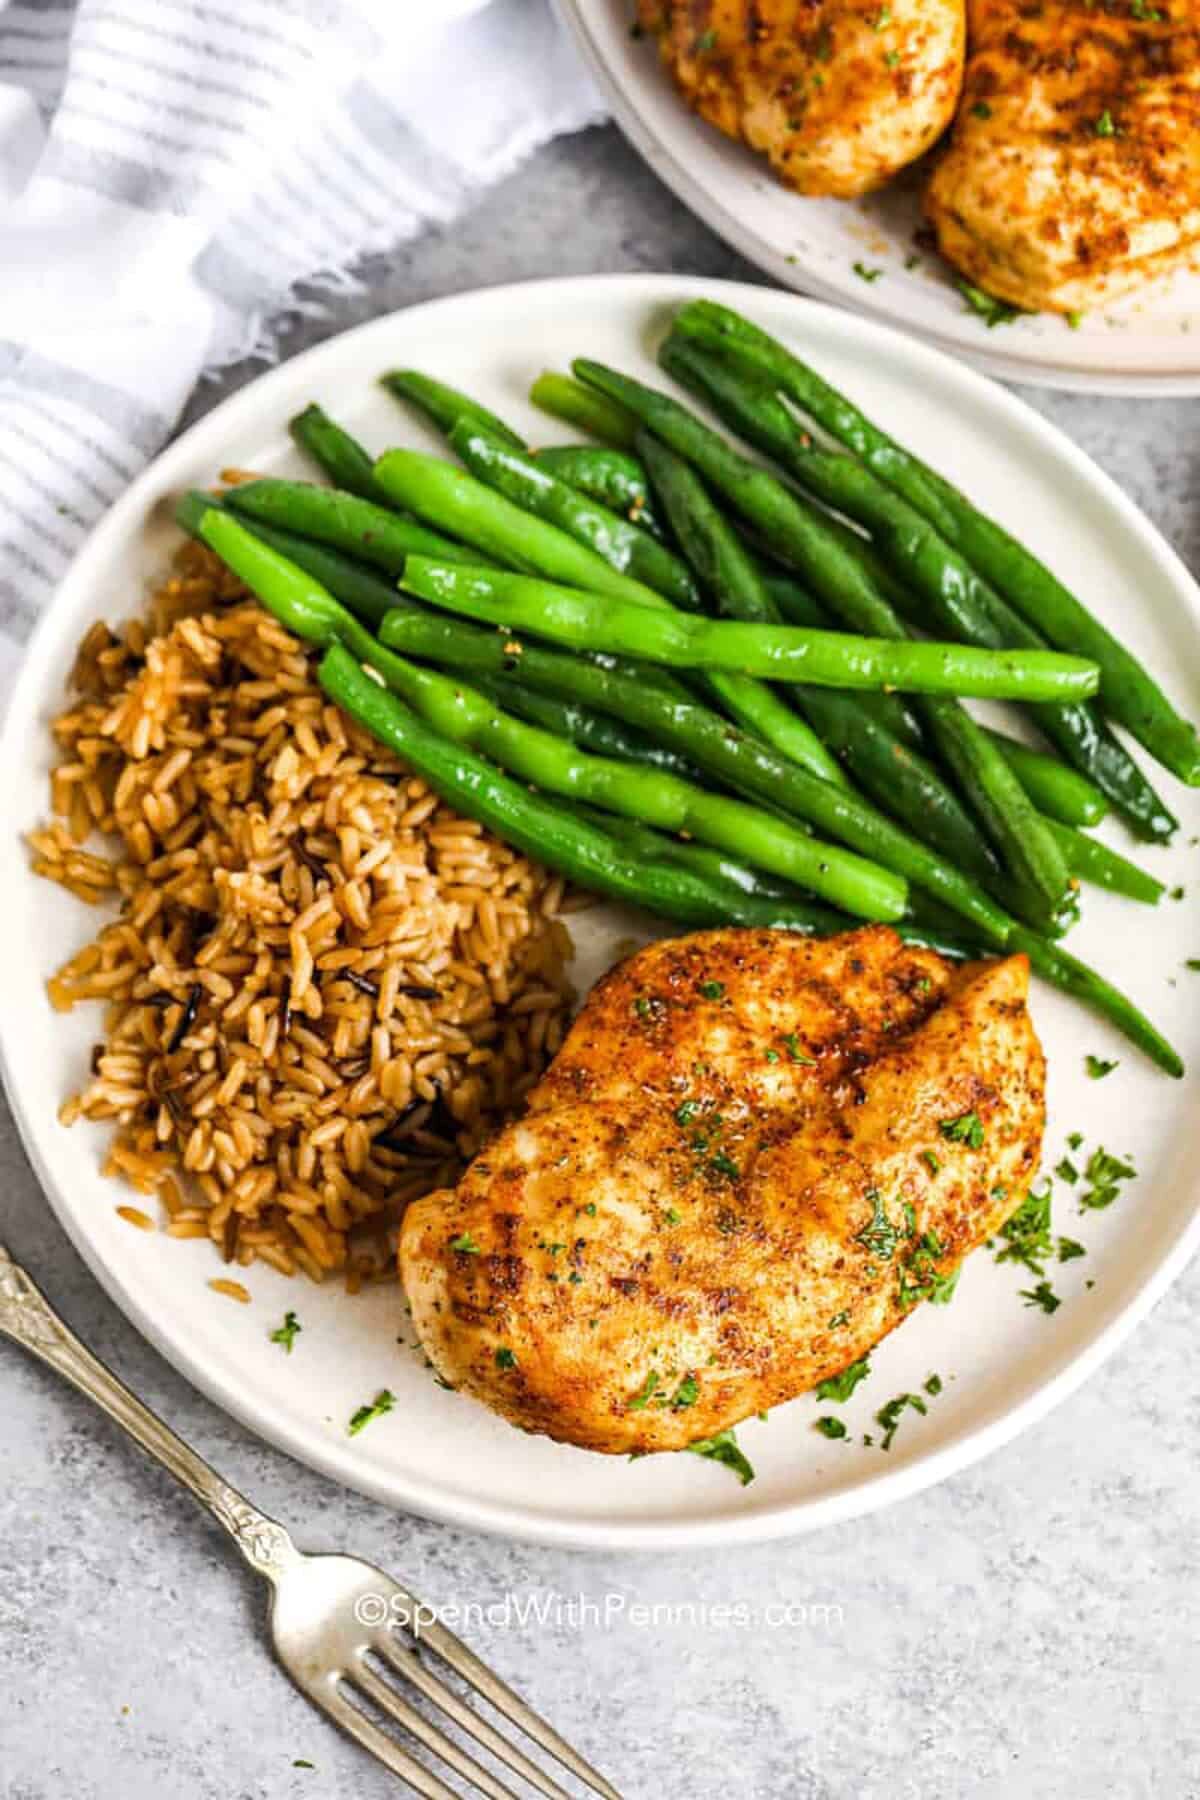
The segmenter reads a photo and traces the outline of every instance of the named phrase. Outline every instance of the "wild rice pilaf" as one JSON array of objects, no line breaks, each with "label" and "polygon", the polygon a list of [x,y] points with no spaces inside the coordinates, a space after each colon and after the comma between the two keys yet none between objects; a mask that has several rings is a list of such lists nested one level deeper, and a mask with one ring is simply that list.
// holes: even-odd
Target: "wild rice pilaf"
[{"label": "wild rice pilaf", "polygon": [[[285,1272],[344,1273],[350,1287],[392,1269],[387,1232],[409,1198],[448,1181],[539,1075],[562,1038],[570,997],[564,973],[571,942],[561,921],[562,883],[450,810],[324,698],[306,652],[203,549],[188,545],[148,614],[116,635],[97,624],[81,646],[73,680],[78,699],[53,727],[64,756],[50,781],[54,822],[31,836],[36,869],[91,902],[120,897],[121,912],[48,983],[56,1008],[98,998],[107,1004],[106,1039],[93,1052],[93,1080],[61,1109],[64,1123],[83,1117],[117,1122],[105,1169],[161,1201],[170,1235],[212,1238],[227,1262],[246,1265],[259,1256]],[[120,838],[115,859],[83,847],[95,831]]]}]

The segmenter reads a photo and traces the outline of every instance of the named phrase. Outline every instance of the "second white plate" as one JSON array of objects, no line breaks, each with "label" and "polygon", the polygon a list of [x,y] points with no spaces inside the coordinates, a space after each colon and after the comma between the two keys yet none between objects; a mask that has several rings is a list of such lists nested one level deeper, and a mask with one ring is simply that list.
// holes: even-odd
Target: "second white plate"
[{"label": "second white plate", "polygon": [[861,202],[801,198],[774,179],[763,160],[698,119],[673,87],[653,42],[630,36],[635,0],[559,0],[561,11],[622,129],[661,179],[717,233],[781,284],[897,325],[1005,380],[1095,393],[1166,396],[1200,394],[1200,274],[1182,272],[1109,310],[1088,315],[1074,331],[1059,316],[1026,317],[991,329],[967,307],[945,263],[917,243],[922,175],[918,168]]}]

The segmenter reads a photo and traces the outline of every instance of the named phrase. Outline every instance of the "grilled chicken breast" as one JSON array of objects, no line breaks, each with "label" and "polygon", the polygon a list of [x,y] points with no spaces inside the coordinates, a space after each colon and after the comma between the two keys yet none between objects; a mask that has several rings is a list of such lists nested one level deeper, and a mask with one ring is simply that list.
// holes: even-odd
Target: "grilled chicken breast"
[{"label": "grilled chicken breast", "polygon": [[705,120],[764,155],[783,182],[806,195],[858,196],[879,186],[929,148],[952,120],[961,83],[964,48],[963,0],[640,0],[641,25],[657,36],[665,62],[688,102]]},{"label": "grilled chicken breast", "polygon": [[970,56],[963,98],[952,139],[927,188],[927,210],[943,254],[986,291],[1027,310],[1081,311],[1108,301],[1192,256],[1200,229],[1200,34],[1195,6],[1176,0],[1047,1],[1035,7],[1018,0],[970,0]]},{"label": "grilled chicken breast", "polygon": [[1019,1204],[1038,1165],[1044,1116],[1042,1055],[1026,1008],[1028,969],[1023,957],[955,969],[935,954],[906,946],[884,926],[817,943],[786,932],[725,930],[656,943],[636,954],[598,983],[522,1117],[483,1151],[457,1188],[427,1195],[410,1206],[401,1231],[400,1266],[417,1332],[438,1374],[523,1428],[606,1453],[675,1450],[808,1390],[854,1361],[908,1315]]}]

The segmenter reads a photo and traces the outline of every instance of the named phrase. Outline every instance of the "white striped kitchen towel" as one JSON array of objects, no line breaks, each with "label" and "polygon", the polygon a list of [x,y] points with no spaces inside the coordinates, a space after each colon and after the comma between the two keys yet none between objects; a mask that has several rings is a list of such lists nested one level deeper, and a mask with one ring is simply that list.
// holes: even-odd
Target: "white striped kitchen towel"
[{"label": "white striped kitchen towel", "polygon": [[543,0],[0,0],[0,674],[88,528],[165,439],[201,372],[253,351],[270,352],[270,322],[302,285],[340,286],[363,255],[387,250],[428,223],[449,221],[485,182],[500,178],[543,141],[600,117],[600,103]]}]

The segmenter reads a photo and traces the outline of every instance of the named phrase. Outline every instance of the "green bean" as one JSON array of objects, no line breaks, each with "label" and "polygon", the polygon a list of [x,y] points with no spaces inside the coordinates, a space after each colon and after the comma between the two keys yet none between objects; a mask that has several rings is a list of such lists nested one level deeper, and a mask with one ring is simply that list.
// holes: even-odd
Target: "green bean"
[{"label": "green bean", "polygon": [[887,484],[933,524],[1029,622],[1061,648],[1086,655],[1101,668],[1101,702],[1108,712],[1131,732],[1157,760],[1190,785],[1200,784],[1200,745],[1193,725],[1180,716],[1146,669],[1032,552],[981,511],[958,489],[880,430],[844,397],[774,339],[734,313],[706,302],[695,302],[678,316],[675,328],[685,333],[697,328],[719,332],[735,354],[788,393],[816,422],[855,452]]},{"label": "green bean", "polygon": [[[936,578],[925,588],[923,602],[908,585],[887,577],[876,554],[860,539],[832,520],[826,523],[839,534],[843,549],[861,564],[868,580],[906,619],[982,647],[1045,647],[1046,639],[993,590],[973,577],[941,583]],[[1058,701],[1039,705],[1034,711],[1038,723],[1072,765],[1095,782],[1121,809],[1139,835],[1159,842],[1169,839],[1178,824],[1091,703]],[[727,350],[720,357],[671,335],[661,353],[664,366],[686,386],[700,393],[740,432],[795,471],[804,460],[801,431],[778,397],[765,389],[749,385],[729,360]]]},{"label": "green bean", "polygon": [[[636,822],[584,808],[583,816],[640,856],[680,864],[720,885],[733,889],[743,907],[747,899],[755,901],[762,909],[761,926],[809,932],[818,936],[830,936],[854,927],[857,921],[809,901],[800,893],[781,881],[711,848],[665,836]],[[890,926],[905,941],[938,951],[950,959],[963,960],[979,953],[951,924],[935,924],[906,917]],[[803,924],[797,918],[797,909],[803,908]]]},{"label": "green bean", "polygon": [[[247,525],[254,535],[313,577],[351,611],[375,627],[397,603],[397,589],[374,571],[339,552],[312,540],[253,521]],[[193,536],[200,537],[200,524],[210,510],[222,510],[221,500],[197,490],[191,490],[182,497],[176,508],[176,520]]]},{"label": "green bean", "polygon": [[[845,623],[900,642],[910,635],[853,542],[803,503],[775,477],[747,461],[691,414],[667,396],[596,365],[578,363],[579,372],[606,390],[613,389],[632,410],[638,410],[649,428],[690,459],[756,524],[784,559],[798,563]],[[929,699],[919,710],[943,756],[1014,876],[1018,891],[1038,901],[1037,919],[1056,910],[1067,887],[1067,872],[1060,853],[1005,761],[962,708],[943,699]],[[960,682],[958,693],[970,691]]]},{"label": "green bean", "polygon": [[290,420],[289,431],[295,441],[332,481],[335,487],[379,504],[389,504],[374,480],[373,459],[363,446],[316,403],[312,403]]},{"label": "green bean", "polygon": [[412,369],[395,369],[380,376],[380,383],[397,398],[409,404],[447,436],[463,420],[484,430],[515,448],[525,449],[525,441],[494,413],[464,393],[430,376]]},{"label": "green bean", "polygon": [[1046,819],[1046,826],[1056,838],[1070,872],[1073,876],[1144,904],[1156,905],[1166,891],[1163,883],[1098,840],[1056,820]]},{"label": "green bean", "polygon": [[[925,739],[920,727],[899,696],[890,694],[870,694],[860,691],[853,696],[858,711],[869,714],[878,726],[901,744],[919,752],[925,749]],[[830,617],[794,578],[764,572],[765,586],[781,618],[790,623],[815,628],[830,628]]]},{"label": "green bean", "polygon": [[553,474],[541,458],[534,459],[464,421],[450,433],[450,444],[472,475],[520,508],[555,527],[590,548],[611,567],[637,580],[678,606],[692,611],[700,604],[696,585],[685,562],[623,517],[578,492]]},{"label": "green bean", "polygon": [[353,555],[398,576],[410,554],[423,554],[451,561],[467,558],[478,565],[479,556],[422,525],[352,493],[276,478],[264,478],[228,489],[222,496],[225,506],[240,515],[262,524],[294,532]]},{"label": "green bean", "polygon": [[532,385],[529,398],[542,412],[581,429],[617,449],[631,449],[636,435],[636,421],[616,403],[605,399],[569,376],[546,370]]},{"label": "green bean", "polygon": [[635,456],[609,446],[583,445],[547,446],[536,450],[538,463],[573,488],[600,502],[663,542],[666,535],[651,498],[644,468]]},{"label": "green bean", "polygon": [[459,669],[501,674],[518,668],[521,685],[575,700],[617,716],[683,753],[722,784],[810,822],[824,833],[902,875],[974,923],[991,942],[1004,943],[1010,924],[1005,913],[963,874],[859,798],[819,778],[738,729],[696,700],[666,694],[646,672],[606,658],[591,661],[530,643],[515,649],[511,638],[446,617],[433,617],[409,603],[388,616],[381,629],[382,642],[399,651]]},{"label": "green bean", "polygon": [[903,879],[848,850],[814,838],[782,817],[741,800],[705,791],[667,772],[583,752],[571,743],[509,715],[458,676],[450,677],[392,655],[378,665],[390,688],[441,734],[485,755],[509,773],[543,791],[582,800],[670,832],[682,832],[756,864],[857,917],[886,922],[903,916],[908,892]]},{"label": "green bean", "polygon": [[[654,440],[640,433],[638,443],[677,539],[704,592],[724,613],[747,622],[777,622],[777,615],[762,588],[751,554],[720,514],[690,466]],[[718,687],[719,697],[736,721],[828,780],[847,786],[842,770],[815,733],[772,689],[755,685],[747,698],[744,679],[730,691],[728,680]],[[774,710],[771,718],[763,717],[766,706]]]},{"label": "green bean", "polygon": [[[536,463],[461,425],[450,440],[472,472],[490,487],[497,487],[503,498],[573,539],[623,577],[627,572],[642,583],[635,598],[658,609],[675,603],[694,609],[699,597],[686,564],[627,522],[579,496]],[[735,671],[713,671],[704,683],[737,722],[789,756],[825,773],[829,763],[810,728],[766,685]],[[561,541],[541,535],[534,540],[536,557],[549,574],[559,567],[583,585],[598,586],[595,569],[563,559]],[[530,553],[528,536],[511,514],[506,514],[503,540],[515,560],[517,543]],[[458,513],[460,531],[478,529],[474,519],[466,525]]]},{"label": "green bean", "polygon": [[1013,953],[1024,952],[1036,973],[1109,1019],[1127,1037],[1138,1046],[1165,1072],[1177,1079],[1184,1074],[1184,1066],[1178,1054],[1136,1006],[1099,974],[1025,928],[1018,926],[1012,931],[1009,947]]},{"label": "green bean", "polygon": [[900,688],[923,693],[961,693],[977,697],[1012,698],[1030,692],[1087,691],[1095,675],[1091,664],[1047,653],[1010,654],[908,640],[872,639],[786,626],[749,625],[662,610],[521,575],[464,568],[415,555],[406,564],[402,588],[435,605],[517,631],[526,630],[575,649],[611,652],[678,669],[710,669],[840,688]]},{"label": "green bean", "polygon": [[703,783],[706,777],[689,759],[620,720],[573,701],[530,690],[512,678],[499,678],[476,672],[472,684],[502,708],[597,755],[623,759],[639,765],[665,770],[693,783]]},{"label": "green bean", "polygon": [[439,458],[403,448],[386,452],[376,465],[376,475],[393,499],[435,527],[477,548],[484,556],[561,583],[649,607],[662,607],[662,599],[655,591],[609,564],[603,556],[556,525],[534,516],[469,473]]},{"label": "green bean", "polygon": [[985,728],[1031,798],[1043,814],[1064,824],[1079,827],[1097,825],[1107,815],[1108,803],[1100,790],[1082,774],[1057,759],[997,731]]}]

